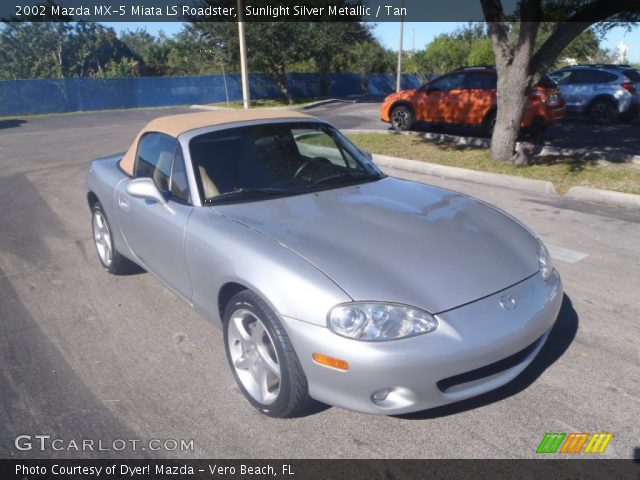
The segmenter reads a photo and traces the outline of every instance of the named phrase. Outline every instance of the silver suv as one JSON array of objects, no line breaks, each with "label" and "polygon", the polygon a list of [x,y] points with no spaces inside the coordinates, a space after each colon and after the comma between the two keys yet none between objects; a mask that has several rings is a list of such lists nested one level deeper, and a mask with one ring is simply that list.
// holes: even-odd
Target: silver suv
[{"label": "silver suv", "polygon": [[557,82],[562,96],[566,102],[566,113],[576,113],[588,115],[593,122],[599,124],[609,124],[619,121],[630,121],[637,115],[640,108],[640,72],[627,65],[584,65],[566,67],[550,74],[553,79]]}]

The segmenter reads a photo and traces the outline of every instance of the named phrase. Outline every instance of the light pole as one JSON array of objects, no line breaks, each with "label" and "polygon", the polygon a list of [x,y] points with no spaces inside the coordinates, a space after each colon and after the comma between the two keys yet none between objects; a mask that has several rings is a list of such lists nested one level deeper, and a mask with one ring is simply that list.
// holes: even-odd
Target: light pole
[{"label": "light pole", "polygon": [[[397,73],[396,84],[396,92],[399,92],[401,89],[401,83],[402,61],[403,39],[403,20],[404,16],[402,14],[400,24],[400,37],[398,53]],[[402,10],[400,11],[404,12],[404,0],[402,0],[401,6]]]},{"label": "light pole", "polygon": [[242,8],[242,0],[237,0],[238,16],[238,23],[239,43],[240,53],[241,75],[242,82],[243,104],[244,109],[248,109],[250,104],[248,74],[247,68],[245,35]]}]

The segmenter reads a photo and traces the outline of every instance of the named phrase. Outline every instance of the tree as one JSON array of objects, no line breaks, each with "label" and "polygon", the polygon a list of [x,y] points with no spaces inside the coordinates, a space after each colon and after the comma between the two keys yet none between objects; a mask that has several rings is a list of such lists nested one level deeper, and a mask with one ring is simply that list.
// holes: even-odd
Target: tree
[{"label": "tree", "polygon": [[0,78],[9,79],[58,78],[101,75],[110,68],[112,62],[120,63],[120,67],[111,71],[128,72],[130,76],[138,73],[135,69],[121,67],[126,64],[130,67],[139,61],[127,46],[117,38],[114,30],[92,22],[83,22],[75,24],[67,22],[12,22],[6,24],[0,32]]},{"label": "tree", "polygon": [[119,38],[135,56],[139,59],[140,68],[140,74],[144,76],[159,76],[164,75],[167,69],[168,57],[173,44],[161,30],[157,37],[149,33],[144,29],[138,29],[131,31],[129,30],[121,34]]},{"label": "tree", "polygon": [[[613,27],[618,22],[636,20],[640,12],[640,3],[636,0],[580,0],[569,2],[562,0],[521,0],[518,4],[519,9],[513,17],[506,16],[500,0],[480,0],[494,52],[498,76],[497,95],[497,118],[491,141],[490,155],[493,159],[520,164],[528,163],[531,159],[513,154],[527,99],[526,93],[556,61],[565,48],[583,32],[598,22],[612,22],[598,24],[602,30]],[[536,43],[541,30],[541,21],[553,21],[558,22],[545,40],[536,49]],[[509,21],[519,20],[517,32],[510,28]]]},{"label": "tree", "polygon": [[469,65],[495,65],[495,60],[491,40],[487,37],[475,41],[471,46],[467,59]]},{"label": "tree", "polygon": [[[247,54],[250,71],[269,74],[278,86],[282,95],[291,103],[295,101],[287,79],[287,74],[293,71],[294,66],[304,64],[307,69],[311,60],[320,73],[333,71],[342,51],[347,50],[360,41],[373,41],[368,27],[360,22],[325,23],[319,22],[249,22],[245,24],[247,44]],[[237,27],[234,23],[212,22],[194,22],[187,27],[186,31],[194,38],[198,39],[199,48],[215,52],[218,60],[222,59],[228,65],[239,65],[239,52]]]},{"label": "tree", "polygon": [[344,70],[350,72],[361,74],[360,92],[366,95],[369,77],[373,73],[390,73],[395,71],[397,58],[376,41],[362,41],[355,44],[349,49],[344,52],[347,60],[344,66]]},{"label": "tree", "polygon": [[14,23],[6,23],[4,27],[0,32],[0,79],[59,78],[66,76],[66,52],[69,47],[69,33],[72,28],[71,23],[48,23],[18,22]]}]

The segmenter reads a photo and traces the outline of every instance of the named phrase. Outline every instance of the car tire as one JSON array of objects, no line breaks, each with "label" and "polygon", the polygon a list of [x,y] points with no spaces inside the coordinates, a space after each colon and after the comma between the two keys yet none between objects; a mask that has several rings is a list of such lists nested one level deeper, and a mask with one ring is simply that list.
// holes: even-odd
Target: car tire
[{"label": "car tire", "polygon": [[133,265],[128,259],[120,254],[115,248],[113,240],[112,231],[101,203],[98,201],[91,206],[92,218],[92,232],[97,254],[101,264],[106,271],[112,274],[117,275],[125,274],[129,272]]},{"label": "car tire", "polygon": [[638,115],[638,111],[628,111],[619,115],[619,120],[623,122],[628,123],[632,122]]},{"label": "car tire", "polygon": [[619,116],[617,108],[613,101],[605,99],[601,99],[596,101],[590,106],[588,114],[592,122],[599,125],[610,125],[616,122]]},{"label": "car tire", "polygon": [[496,121],[497,115],[495,109],[487,114],[483,122],[482,127],[485,134],[490,138],[492,137]]},{"label": "car tire", "polygon": [[308,393],[307,380],[288,336],[275,313],[265,301],[252,291],[243,290],[232,297],[225,309],[223,317],[225,349],[228,361],[239,388],[250,403],[262,413],[270,417],[285,418],[298,416],[310,407],[313,402]]},{"label": "car tire", "polygon": [[391,125],[394,130],[401,131],[409,131],[414,127],[415,123],[415,117],[412,109],[405,105],[400,105],[393,108],[390,115],[391,119]]}]

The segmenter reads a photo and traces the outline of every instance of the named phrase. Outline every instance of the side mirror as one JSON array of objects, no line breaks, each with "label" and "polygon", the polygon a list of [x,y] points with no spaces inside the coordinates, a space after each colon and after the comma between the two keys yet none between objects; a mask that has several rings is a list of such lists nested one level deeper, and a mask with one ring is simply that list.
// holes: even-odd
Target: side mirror
[{"label": "side mirror", "polygon": [[366,159],[371,161],[373,160],[372,153],[367,151],[361,150],[360,151]]},{"label": "side mirror", "polygon": [[167,201],[161,192],[160,192],[151,178],[139,178],[129,181],[126,188],[128,194],[134,197],[153,200],[166,207]]}]

